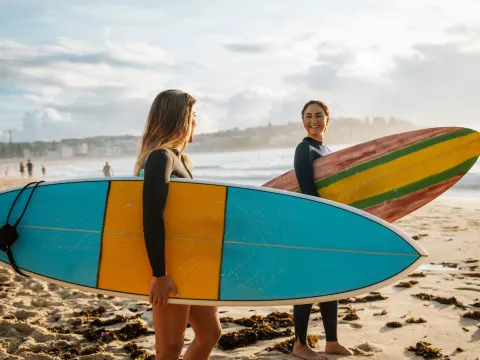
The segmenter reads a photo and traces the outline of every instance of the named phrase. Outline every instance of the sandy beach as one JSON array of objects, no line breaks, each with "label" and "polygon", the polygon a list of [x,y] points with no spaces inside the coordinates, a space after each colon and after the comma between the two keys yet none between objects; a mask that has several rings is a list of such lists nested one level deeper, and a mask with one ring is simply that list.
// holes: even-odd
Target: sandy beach
[{"label": "sandy beach", "polygon": [[[428,264],[396,284],[380,289],[379,293],[367,294],[340,302],[338,328],[339,340],[362,357],[391,360],[422,358],[414,353],[424,353],[425,358],[480,359],[480,202],[438,199],[394,224],[416,239],[429,253]],[[106,296],[61,287],[46,282],[17,275],[13,270],[0,267],[0,359],[107,359],[154,358],[154,339],[150,303]],[[229,307],[219,308],[223,329],[222,338],[212,354],[211,359],[294,359],[288,352],[288,345],[276,346],[293,338],[292,306],[273,307]],[[309,332],[312,340],[317,340],[316,349],[323,352],[326,337],[316,305],[311,316]],[[0,190],[28,183],[13,178],[0,180]],[[190,327],[185,334],[185,349],[194,337]],[[310,281],[322,281],[320,276]]]}]

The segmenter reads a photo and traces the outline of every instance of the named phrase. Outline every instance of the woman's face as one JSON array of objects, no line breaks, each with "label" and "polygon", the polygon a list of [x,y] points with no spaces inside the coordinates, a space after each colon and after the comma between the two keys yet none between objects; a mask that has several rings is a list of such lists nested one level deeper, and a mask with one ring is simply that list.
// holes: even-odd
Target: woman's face
[{"label": "woman's face", "polygon": [[191,131],[189,139],[189,143],[193,142],[194,138],[194,132],[196,125],[196,118],[195,120],[196,115],[194,105],[192,106],[191,117],[192,117],[190,120],[192,124]]},{"label": "woman's face", "polygon": [[310,104],[306,109],[304,113],[303,120],[304,127],[306,130],[309,136],[314,138],[317,137],[325,132],[328,124],[328,119],[323,108],[317,104]]}]

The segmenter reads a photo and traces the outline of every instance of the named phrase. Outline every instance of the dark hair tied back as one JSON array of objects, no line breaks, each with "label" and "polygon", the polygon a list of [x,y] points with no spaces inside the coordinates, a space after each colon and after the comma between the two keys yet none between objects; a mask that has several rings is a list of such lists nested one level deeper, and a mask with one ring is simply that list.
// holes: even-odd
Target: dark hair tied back
[{"label": "dark hair tied back", "polygon": [[324,111],[328,118],[330,118],[330,113],[329,109],[327,105],[321,101],[317,100],[311,100],[305,104],[301,112],[302,118],[303,119],[305,111],[309,105],[316,104],[323,108]]}]

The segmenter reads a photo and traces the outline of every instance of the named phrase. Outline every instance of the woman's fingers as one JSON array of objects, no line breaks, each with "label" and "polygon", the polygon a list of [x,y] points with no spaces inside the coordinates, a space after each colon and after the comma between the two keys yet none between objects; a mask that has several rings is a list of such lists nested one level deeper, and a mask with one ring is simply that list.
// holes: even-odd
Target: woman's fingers
[{"label": "woman's fingers", "polygon": [[171,289],[175,296],[179,296],[178,293],[178,291],[175,284],[173,282],[172,280],[172,282],[171,285],[172,283]]}]

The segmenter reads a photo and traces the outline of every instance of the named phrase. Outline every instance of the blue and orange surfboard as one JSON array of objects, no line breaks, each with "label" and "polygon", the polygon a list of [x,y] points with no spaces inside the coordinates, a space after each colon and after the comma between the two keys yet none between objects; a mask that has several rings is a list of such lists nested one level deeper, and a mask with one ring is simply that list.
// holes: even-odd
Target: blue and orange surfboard
[{"label": "blue and orange surfboard", "polygon": [[[306,303],[344,298],[379,289],[403,277],[417,267],[427,255],[424,249],[396,227],[361,210],[331,201],[280,190],[185,179],[172,179],[165,214],[167,268],[179,291],[179,297],[171,297],[169,302],[208,305],[272,305]],[[72,180],[42,183],[36,188],[18,229],[20,237],[11,249],[18,267],[30,276],[73,288],[127,298],[147,300],[151,274],[142,231],[142,178],[129,177]],[[0,192],[0,223],[4,222],[19,189]],[[14,207],[10,223],[14,222],[22,212],[32,187],[24,191]],[[0,251],[0,265],[9,266],[7,255]]]}]

